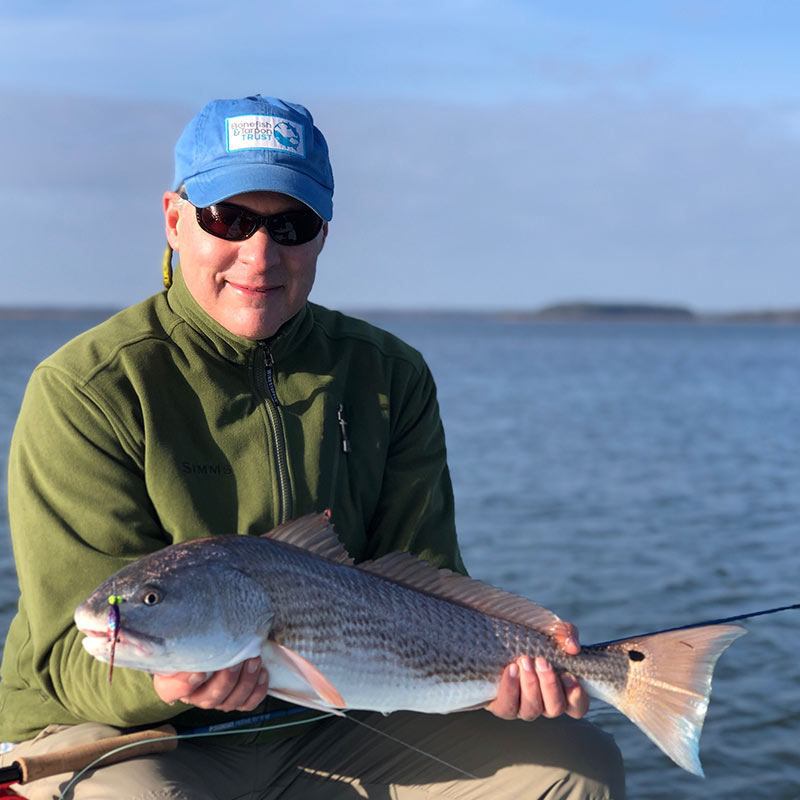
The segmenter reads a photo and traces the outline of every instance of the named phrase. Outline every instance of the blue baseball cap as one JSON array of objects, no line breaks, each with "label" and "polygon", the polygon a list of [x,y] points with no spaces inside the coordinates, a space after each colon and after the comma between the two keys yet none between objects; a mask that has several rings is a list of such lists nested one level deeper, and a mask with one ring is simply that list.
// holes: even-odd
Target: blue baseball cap
[{"label": "blue baseball cap", "polygon": [[273,98],[257,95],[237,100],[215,100],[207,104],[185,128],[175,147],[175,190],[183,185],[189,200],[195,206],[204,207],[249,191],[275,191],[296,198],[311,208],[325,220],[332,219],[332,200],[334,185],[327,144],[308,110],[304,106]]}]

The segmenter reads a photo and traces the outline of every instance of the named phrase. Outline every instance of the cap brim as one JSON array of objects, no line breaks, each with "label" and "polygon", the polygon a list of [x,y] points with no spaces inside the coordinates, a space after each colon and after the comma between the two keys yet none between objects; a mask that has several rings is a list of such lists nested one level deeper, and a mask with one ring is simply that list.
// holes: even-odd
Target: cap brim
[{"label": "cap brim", "polygon": [[299,171],[274,164],[252,164],[228,165],[218,170],[210,170],[186,179],[184,184],[189,201],[195,206],[204,207],[226,200],[236,195],[254,191],[272,191],[288,195],[302,202],[311,208],[324,220],[330,221],[332,217],[332,206],[331,189],[321,185],[312,178]]}]

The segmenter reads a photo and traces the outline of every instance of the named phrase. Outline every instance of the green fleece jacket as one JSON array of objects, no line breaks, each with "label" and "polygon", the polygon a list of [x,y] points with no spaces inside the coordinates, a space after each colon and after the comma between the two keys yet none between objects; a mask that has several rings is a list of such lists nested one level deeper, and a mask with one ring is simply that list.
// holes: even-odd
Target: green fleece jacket
[{"label": "green fleece jacket", "polygon": [[0,677],[0,742],[29,739],[47,725],[98,721],[125,728],[175,718],[180,726],[217,722],[221,715],[161,702],[147,673],[118,668],[109,686],[108,667],[86,654],[72,619],[75,607],[105,579],[130,562],[167,545],[210,535],[258,535],[287,520],[330,507],[336,532],[357,561],[402,548],[440,565],[464,571],[455,537],[452,491],[434,383],[421,355],[395,337],[363,322],[309,303],[267,343],[238,339],[210,318],[192,298],[177,269],[174,286],[72,340],[37,367],[28,386],[13,437],[9,465],[9,517],[22,597],[6,641]]}]

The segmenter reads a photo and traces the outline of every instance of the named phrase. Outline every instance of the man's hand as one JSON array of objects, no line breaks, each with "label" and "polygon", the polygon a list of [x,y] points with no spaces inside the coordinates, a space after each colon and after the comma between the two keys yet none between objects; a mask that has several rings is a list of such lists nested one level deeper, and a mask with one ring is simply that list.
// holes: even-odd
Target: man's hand
[{"label": "man's hand", "polygon": [[268,689],[268,673],[262,666],[261,657],[255,657],[229,668],[211,673],[199,672],[185,672],[168,675],[154,674],[153,679],[155,691],[162,700],[170,704],[179,701],[206,709],[212,709],[224,711],[252,711],[265,699]]},{"label": "man's hand", "polygon": [[[551,718],[564,714],[577,719],[585,715],[589,706],[589,697],[574,677],[567,673],[558,676],[545,658],[537,657],[534,662],[527,656],[521,656],[506,668],[502,676],[497,697],[485,707],[498,717],[505,719],[519,718],[530,721],[541,715]],[[569,655],[577,655],[580,651],[577,629],[570,624],[571,634],[564,642],[563,648]]]}]

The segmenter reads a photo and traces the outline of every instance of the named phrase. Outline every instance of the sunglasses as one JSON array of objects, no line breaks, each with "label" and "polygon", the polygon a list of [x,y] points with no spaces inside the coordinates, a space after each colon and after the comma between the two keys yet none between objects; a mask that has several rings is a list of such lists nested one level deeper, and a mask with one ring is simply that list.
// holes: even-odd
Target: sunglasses
[{"label": "sunglasses", "polygon": [[240,241],[250,238],[264,225],[270,237],[275,243],[286,246],[294,246],[304,244],[314,239],[322,227],[323,221],[312,209],[294,209],[270,215],[260,215],[248,209],[230,203],[219,203],[204,207],[196,207],[196,218],[201,229],[214,236],[228,241]]}]

